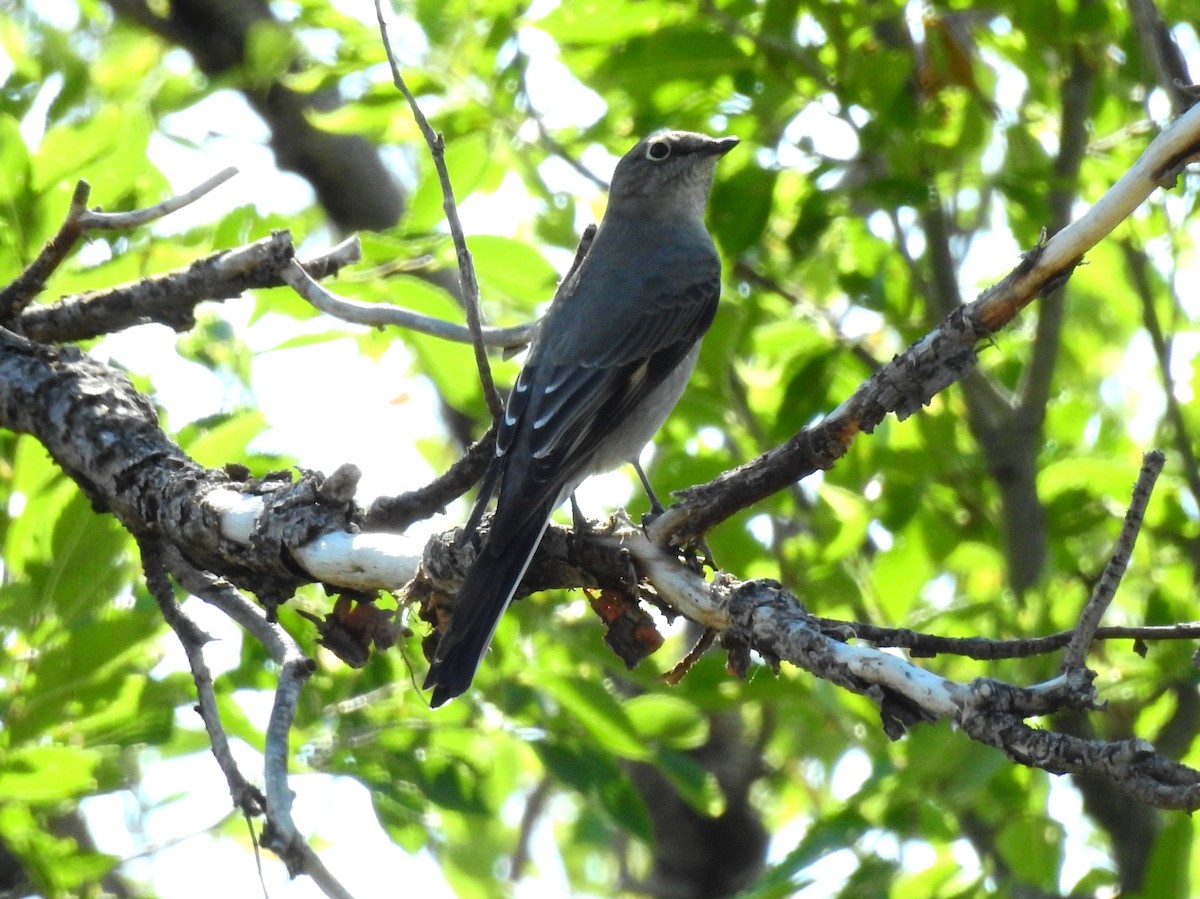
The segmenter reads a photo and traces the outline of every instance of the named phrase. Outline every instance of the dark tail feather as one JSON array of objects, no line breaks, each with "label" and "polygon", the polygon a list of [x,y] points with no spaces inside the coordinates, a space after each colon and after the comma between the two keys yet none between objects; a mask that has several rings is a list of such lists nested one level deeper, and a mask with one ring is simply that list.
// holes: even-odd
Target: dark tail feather
[{"label": "dark tail feather", "polygon": [[431,666],[423,685],[424,689],[434,688],[430,703],[435,708],[463,693],[469,686],[501,616],[509,604],[539,544],[548,523],[548,517],[538,524],[536,520],[524,524],[517,533],[504,535],[507,539],[487,539],[457,595],[447,630],[441,637]]}]

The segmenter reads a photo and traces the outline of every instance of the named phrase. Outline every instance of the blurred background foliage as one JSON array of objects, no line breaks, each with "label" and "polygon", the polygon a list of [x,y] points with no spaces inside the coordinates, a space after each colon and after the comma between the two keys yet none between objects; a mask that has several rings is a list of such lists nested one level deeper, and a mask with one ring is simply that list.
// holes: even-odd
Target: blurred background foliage
[{"label": "blurred background foliage", "polygon": [[[1104,193],[1180,106],[1168,48],[1195,70],[1200,54],[1192,2],[999,0],[990,4],[755,0],[415,0],[399,6],[393,31],[407,80],[447,143],[449,168],[469,223],[487,317],[497,325],[529,320],[552,293],[617,157],[645,133],[665,126],[741,136],[743,145],[720,164],[709,221],[725,259],[726,295],[689,390],[657,441],[650,476],[663,491],[703,481],[764,451],[837,406],[869,373],[1017,263],[1020,253]],[[786,668],[778,678],[760,666],[739,683],[712,652],[674,689],[657,679],[689,645],[679,628],[659,654],[630,673],[600,643],[601,629],[577,593],[531,597],[509,611],[469,696],[432,715],[419,691],[421,634],[355,672],[316,647],[312,626],[286,607],[282,619],[319,661],[295,728],[296,771],[350,776],[368,788],[382,830],[407,853],[429,857],[458,896],[490,896],[550,884],[577,895],[747,896],[1188,896],[1199,863],[1190,819],[1145,808],[1099,784],[1029,772],[939,723],[889,743],[872,704]],[[955,636],[1024,637],[1070,628],[1109,554],[1143,451],[1161,446],[1170,456],[1129,572],[1106,623],[1165,624],[1193,619],[1200,562],[1200,475],[1196,463],[1197,183],[1193,174],[1132,215],[1055,294],[983,348],[981,369],[912,418],[861,437],[839,465],[726,522],[707,537],[720,566],[740,577],[778,577],[818,614]],[[367,259],[331,284],[339,293],[459,320],[452,257],[430,159],[390,81],[367,3],[20,2],[0,22],[0,282],[11,281],[58,226],[79,177],[107,211],[150,205],[216,169],[172,170],[164,146],[205,152],[222,131],[221,103],[247,106],[263,123],[255,142],[305,179],[287,203],[232,200],[189,226],[98,235],[52,279],[46,299],[135,279],[286,227],[310,248],[359,229]],[[139,577],[136,548],[28,439],[0,433],[0,633],[0,859],[5,895],[151,895],[145,872],[99,844],[85,809],[97,796],[132,795],[159,765],[206,751],[190,680]],[[303,457],[303,445],[268,453],[253,444],[271,417],[258,407],[252,363],[258,354],[347,337],[370,359],[403,342],[411,384],[427,384],[440,435],[418,442],[429,470],[443,470],[487,421],[467,349],[414,334],[363,332],[319,318],[293,295],[277,290],[201,308],[201,325],[176,339],[177,354],[222,379],[226,399],[207,416],[178,421],[150,366],[128,363],[183,447],[210,466],[238,461],[260,474]],[[1139,735],[1194,767],[1200,714],[1192,645],[1112,643],[1093,652],[1106,711],[1045,721],[1046,726],[1107,739]],[[248,640],[216,681],[231,735],[260,748],[262,696],[274,683],[266,652]],[[927,667],[956,680],[988,675],[1027,685],[1056,674],[1058,658],[986,663],[935,657]],[[344,457],[411,438],[370,428],[346,438]],[[128,814],[129,854],[155,860],[145,814]],[[236,324],[272,318],[277,344],[251,348]],[[393,470],[394,492],[420,484],[426,470]],[[226,818],[213,832],[244,842],[245,824]],[[319,613],[330,600],[314,589],[295,602]],[[207,123],[198,136],[173,124],[184,113]],[[328,404],[349,389],[330,374]],[[503,384],[518,364],[497,362]]]}]

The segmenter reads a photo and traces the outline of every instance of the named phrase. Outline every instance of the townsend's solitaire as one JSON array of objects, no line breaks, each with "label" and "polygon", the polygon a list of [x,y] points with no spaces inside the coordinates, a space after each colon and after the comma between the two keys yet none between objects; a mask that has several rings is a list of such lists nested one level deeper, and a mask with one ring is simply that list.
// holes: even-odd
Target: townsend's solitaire
[{"label": "townsend's solitaire", "polygon": [[541,540],[551,514],[587,476],[634,460],[676,404],[694,367],[701,339],[714,318],[720,290],[720,261],[704,222],[704,208],[717,160],[737,144],[737,138],[715,138],[683,131],[662,131],[643,139],[619,161],[612,180],[608,208],[585,256],[561,286],[545,316],[538,322],[525,362],[508,401],[492,459],[461,539],[472,537],[493,493],[499,493],[489,532],[456,597],[447,628],[440,638],[424,686],[431,689],[434,708],[465,691]]}]

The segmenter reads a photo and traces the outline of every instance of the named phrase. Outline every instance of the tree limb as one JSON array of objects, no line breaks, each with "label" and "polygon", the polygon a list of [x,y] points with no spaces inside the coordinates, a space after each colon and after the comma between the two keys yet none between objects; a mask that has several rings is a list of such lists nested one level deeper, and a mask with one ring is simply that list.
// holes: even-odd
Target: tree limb
[{"label": "tree limb", "polygon": [[877,372],[821,422],[796,434],[787,442],[712,481],[675,493],[681,500],[651,524],[649,531],[655,541],[681,544],[699,536],[719,522],[817,470],[831,468],[860,433],[870,433],[889,412],[903,420],[929,401],[935,394],[973,369],[977,361],[976,347],[1013,319],[1027,304],[1059,287],[1087,252],[1120,223],[1157,188],[1172,185],[1181,169],[1200,157],[1200,107],[1194,107],[1155,138],[1135,164],[1083,216],[1025,255],[1017,268],[973,302],[952,312],[939,326]]}]

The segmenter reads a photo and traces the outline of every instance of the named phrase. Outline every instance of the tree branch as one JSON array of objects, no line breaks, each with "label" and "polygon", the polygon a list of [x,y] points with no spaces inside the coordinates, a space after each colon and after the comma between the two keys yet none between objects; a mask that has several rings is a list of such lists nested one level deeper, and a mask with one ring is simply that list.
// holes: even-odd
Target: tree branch
[{"label": "tree branch", "polygon": [[1025,255],[1020,265],[973,302],[952,312],[939,326],[877,372],[822,422],[806,429],[756,459],[709,482],[675,493],[681,500],[651,524],[648,531],[657,542],[680,544],[699,536],[719,522],[817,470],[831,468],[860,433],[870,433],[889,412],[902,421],[930,400],[935,394],[973,369],[977,361],[975,347],[1013,319],[1025,306],[1060,286],[1087,252],[1120,223],[1158,187],[1172,185],[1182,168],[1200,157],[1200,107],[1194,107],[1155,138],[1139,159],[1086,214]]},{"label": "tree branch", "polygon": [[1064,669],[1085,668],[1087,653],[1100,621],[1115,595],[1129,563],[1154,485],[1165,463],[1165,458],[1161,451],[1155,450],[1144,455],[1142,468],[1134,488],[1132,499],[1126,513],[1122,529],[1113,552],[1082,613],[1075,633],[1064,654]]},{"label": "tree branch", "polygon": [[47,280],[71,252],[78,241],[87,230],[120,230],[145,224],[191,204],[237,174],[237,168],[228,167],[187,192],[145,209],[119,213],[105,213],[87,210],[86,206],[90,193],[90,186],[84,179],[77,182],[64,222],[39,255],[15,280],[0,290],[0,323],[8,324],[44,289]]},{"label": "tree branch", "polygon": [[469,328],[472,333],[475,359],[485,399],[494,423],[499,421],[503,413],[503,402],[495,386],[487,356],[482,333],[482,321],[479,290],[471,255],[467,247],[444,155],[445,147],[443,138],[433,130],[403,78],[393,52],[388,34],[388,27],[381,0],[375,0],[378,25],[395,85],[405,98],[429,149],[439,180],[443,196],[443,208],[457,254],[463,300]]},{"label": "tree branch", "polygon": [[297,293],[319,310],[341,320],[373,327],[394,326],[454,342],[472,343],[478,338],[484,345],[509,349],[521,348],[528,343],[533,322],[506,328],[482,327],[477,337],[470,328],[394,306],[360,301],[336,295],[316,282],[294,259],[282,268],[282,277]]},{"label": "tree branch", "polygon": [[294,263],[294,249],[290,232],[283,229],[248,245],[214,253],[186,267],[103,290],[65,297],[53,303],[29,307],[17,319],[13,330],[40,342],[62,342],[88,339],[146,323],[159,323],[181,332],[195,326],[195,306],[204,301],[236,298],[249,289],[286,286],[282,271],[289,262],[304,270],[309,278],[329,277],[362,257],[357,238],[349,238],[326,253],[303,263]]}]

